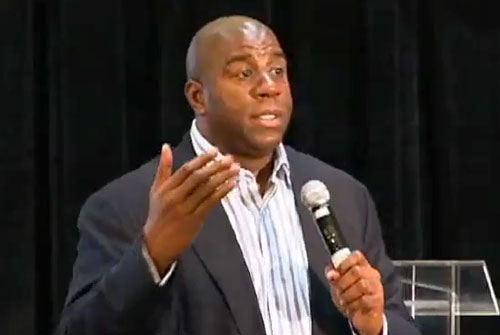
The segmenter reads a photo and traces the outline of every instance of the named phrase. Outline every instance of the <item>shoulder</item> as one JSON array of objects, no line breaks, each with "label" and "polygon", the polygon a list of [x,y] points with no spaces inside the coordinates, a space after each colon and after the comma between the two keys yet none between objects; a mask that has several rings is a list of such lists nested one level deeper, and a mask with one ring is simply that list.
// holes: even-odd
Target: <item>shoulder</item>
[{"label": "shoulder", "polygon": [[89,197],[84,204],[81,211],[82,216],[87,215],[110,216],[108,217],[127,219],[130,223],[138,221],[141,222],[146,215],[149,201],[149,190],[154,178],[158,164],[159,158],[156,157],[136,169],[125,174],[108,183]]},{"label": "shoulder", "polygon": [[97,193],[105,197],[113,196],[124,197],[138,193],[143,193],[145,190],[148,191],[154,179],[159,161],[159,157],[155,157],[134,170],[130,171],[110,182],[100,189]]}]

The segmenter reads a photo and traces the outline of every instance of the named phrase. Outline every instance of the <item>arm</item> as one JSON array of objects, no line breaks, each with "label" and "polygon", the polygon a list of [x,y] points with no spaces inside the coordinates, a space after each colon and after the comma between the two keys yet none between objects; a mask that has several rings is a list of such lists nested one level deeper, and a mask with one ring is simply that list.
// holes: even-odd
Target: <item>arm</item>
[{"label": "arm", "polygon": [[[170,290],[166,289],[166,296],[159,288],[164,282],[158,283],[158,277],[167,275],[175,262],[189,246],[201,227],[208,213],[235,185],[234,177],[239,173],[239,167],[234,165],[231,157],[215,161],[216,152],[207,153],[188,162],[172,174],[172,154],[169,146],[164,146],[157,172],[149,193],[149,203],[142,206],[149,207],[146,219],[138,215],[137,201],[142,202],[143,197],[134,200],[118,201],[121,192],[138,192],[133,186],[109,190],[102,196],[97,195],[90,198],[83,208],[79,219],[80,239],[73,278],[58,332],[65,334],[149,334],[155,329],[155,316],[171,308]],[[172,322],[169,328],[175,328],[175,316]],[[161,309],[157,309],[161,300]]]},{"label": "arm", "polygon": [[159,299],[158,288],[155,284],[149,272],[148,266],[142,254],[142,236],[140,230],[126,229],[131,226],[125,224],[124,220],[107,200],[98,195],[93,195],[83,207],[78,222],[80,233],[77,258],[74,267],[73,279],[70,286],[66,303],[59,326],[59,333],[64,334],[124,334],[137,333],[139,324],[143,333],[148,333],[145,329]]}]

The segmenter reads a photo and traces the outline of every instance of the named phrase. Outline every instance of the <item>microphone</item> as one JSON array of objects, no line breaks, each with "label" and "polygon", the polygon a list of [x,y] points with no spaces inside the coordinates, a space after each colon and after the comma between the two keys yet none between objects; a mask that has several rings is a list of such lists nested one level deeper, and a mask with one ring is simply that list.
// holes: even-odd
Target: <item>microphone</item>
[{"label": "microphone", "polygon": [[345,242],[345,240],[340,232],[338,223],[333,211],[331,213],[328,203],[330,199],[330,194],[323,182],[316,180],[310,180],[301,188],[301,201],[312,213],[315,218],[316,222],[319,227],[323,238],[332,256],[330,257],[335,268],[337,268],[351,253]]}]

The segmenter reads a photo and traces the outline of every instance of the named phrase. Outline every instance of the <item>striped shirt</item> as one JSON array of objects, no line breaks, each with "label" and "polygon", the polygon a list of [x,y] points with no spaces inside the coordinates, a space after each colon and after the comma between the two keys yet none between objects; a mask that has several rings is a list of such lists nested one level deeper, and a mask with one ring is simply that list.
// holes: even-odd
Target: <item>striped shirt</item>
[{"label": "striped shirt", "polygon": [[[259,187],[255,177],[250,171],[240,168],[237,186],[221,201],[241,250],[252,281],[267,335],[279,335],[283,334],[298,335],[312,334],[311,323],[307,256],[291,183],[290,168],[284,147],[281,143],[276,150],[273,169],[269,182],[269,187],[263,197],[259,192]],[[213,147],[198,130],[194,120],[190,132],[192,143],[196,154],[201,155]]]}]

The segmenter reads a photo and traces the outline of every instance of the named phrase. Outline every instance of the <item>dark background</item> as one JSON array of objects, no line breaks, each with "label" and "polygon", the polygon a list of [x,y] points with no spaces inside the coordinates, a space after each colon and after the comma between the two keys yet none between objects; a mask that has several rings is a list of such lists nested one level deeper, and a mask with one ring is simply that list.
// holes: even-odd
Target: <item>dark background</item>
[{"label": "dark background", "polygon": [[[91,0],[1,0],[0,5],[0,205],[1,239],[0,334],[48,334],[57,321],[71,273],[77,239],[76,217],[84,199],[107,182],[157,154],[163,141],[175,144],[187,129],[193,116],[183,96],[184,56],[191,36],[204,22],[224,14],[240,13],[257,17],[274,28],[288,55],[296,110],[287,142],[353,174],[369,187],[378,206],[389,253],[394,259],[486,259],[496,290],[500,294],[500,247],[493,241],[500,212],[500,26],[498,0],[435,0],[217,1]],[[500,328],[500,317],[463,319],[463,334],[496,334]]]}]

